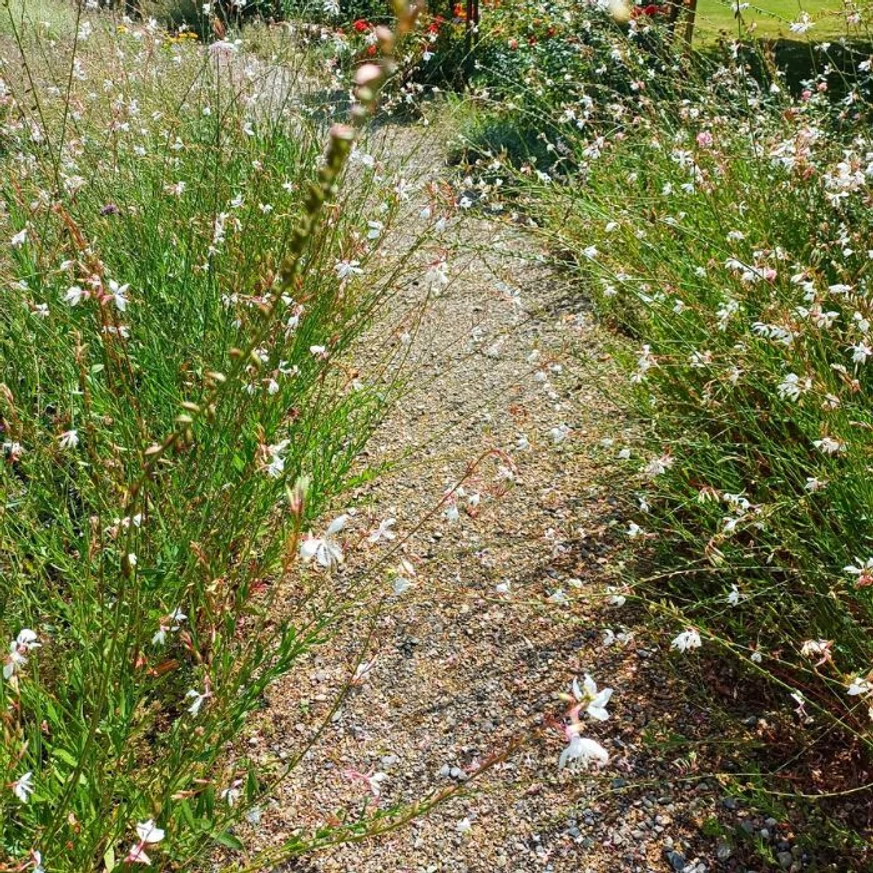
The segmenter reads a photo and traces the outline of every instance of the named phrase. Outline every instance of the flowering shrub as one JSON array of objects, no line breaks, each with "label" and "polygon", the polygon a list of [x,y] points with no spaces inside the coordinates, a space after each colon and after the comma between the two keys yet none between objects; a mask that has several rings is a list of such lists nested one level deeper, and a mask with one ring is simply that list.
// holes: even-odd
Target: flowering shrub
[{"label": "flowering shrub", "polygon": [[[287,579],[300,558],[315,557],[322,574],[342,560],[341,524],[333,524],[313,552],[305,530],[349,480],[351,465],[385,405],[385,391],[368,388],[367,375],[347,372],[342,356],[385,300],[404,267],[400,259],[375,256],[407,200],[412,182],[396,178],[355,143],[352,128],[333,127],[324,153],[321,132],[290,91],[277,91],[275,70],[238,56],[236,43],[171,39],[153,24],[111,27],[110,20],[65,9],[79,40],[47,44],[24,12],[3,22],[3,62],[0,197],[0,275],[4,289],[0,367],[0,607],[0,870],[71,871],[149,866],[187,870],[210,845],[241,848],[232,825],[293,763],[266,772],[227,752],[271,682],[290,669],[349,603],[300,573],[290,594]],[[371,105],[384,71],[375,64],[358,72],[358,98]],[[346,160],[356,163],[354,185],[338,189]],[[282,81],[291,82],[291,59],[285,58]],[[383,52],[390,51],[391,34],[381,34]]]},{"label": "flowering shrub", "polygon": [[[716,643],[740,656],[751,671],[767,677],[803,727],[829,721],[869,750],[873,745],[872,563],[867,467],[873,450],[869,368],[873,354],[869,240],[873,142],[865,125],[871,94],[870,61],[857,53],[852,78],[827,65],[791,96],[780,71],[762,63],[754,77],[746,64],[747,48],[736,46],[702,78],[651,46],[652,30],[660,26],[646,10],[632,17],[626,36],[589,7],[584,46],[593,76],[562,81],[542,62],[520,79],[507,74],[505,87],[516,105],[503,119],[537,127],[542,159],[523,159],[520,171],[489,156],[472,168],[470,186],[495,210],[504,209],[508,179],[545,239],[573,265],[583,291],[627,338],[615,350],[628,367],[627,395],[639,413],[643,435],[639,446],[621,451],[618,462],[638,476],[629,535],[664,572],[638,593],[655,600],[669,594],[668,614],[679,618],[671,648],[689,658]],[[527,120],[528,94],[541,98]]]}]

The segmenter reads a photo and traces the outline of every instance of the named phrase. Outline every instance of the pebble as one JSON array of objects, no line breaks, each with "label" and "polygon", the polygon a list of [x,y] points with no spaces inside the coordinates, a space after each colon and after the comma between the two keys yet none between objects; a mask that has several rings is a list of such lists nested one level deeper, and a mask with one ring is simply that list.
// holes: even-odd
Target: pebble
[{"label": "pebble", "polygon": [[666,859],[676,873],[683,873],[686,863],[684,856],[679,852],[671,850],[665,853]]}]

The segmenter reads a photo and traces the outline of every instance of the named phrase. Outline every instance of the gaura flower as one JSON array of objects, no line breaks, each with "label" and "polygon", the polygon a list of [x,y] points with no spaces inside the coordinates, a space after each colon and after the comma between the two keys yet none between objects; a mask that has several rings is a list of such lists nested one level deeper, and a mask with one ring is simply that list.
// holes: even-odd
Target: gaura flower
[{"label": "gaura flower", "polygon": [[397,521],[393,518],[389,518],[382,521],[379,525],[367,538],[369,543],[376,543],[384,539],[388,541],[396,539],[396,533],[391,529]]},{"label": "gaura flower", "polygon": [[606,707],[613,693],[613,688],[605,688],[599,691],[596,683],[590,675],[585,673],[582,688],[575,677],[572,684],[572,694],[577,704],[571,711],[571,718],[575,721],[582,710],[590,717],[598,721],[606,721],[609,717]]},{"label": "gaura flower", "polygon": [[609,760],[609,756],[607,752],[599,743],[592,739],[579,736],[573,732],[568,738],[568,745],[561,753],[558,764],[560,770],[569,765],[572,769],[578,767],[587,770],[592,766],[599,767],[605,766]]},{"label": "gaura flower", "polygon": [[194,700],[188,708],[188,712],[195,716],[198,714],[205,700],[212,696],[212,693],[208,690],[201,693],[195,689],[191,689],[186,692],[185,698]]},{"label": "gaura flower", "polygon": [[3,673],[3,678],[9,680],[19,669],[27,664],[27,653],[41,645],[37,641],[37,634],[28,627],[20,631],[15,640],[10,641],[9,654],[4,662]]},{"label": "gaura flower", "polygon": [[33,793],[33,774],[29,771],[22,775],[19,779],[12,783],[11,787],[14,794],[22,803],[27,803],[30,795]]},{"label": "gaura flower", "polygon": [[349,518],[347,514],[343,514],[334,520],[328,527],[323,537],[318,538],[310,536],[301,543],[300,554],[303,559],[308,562],[314,558],[318,564],[326,568],[332,569],[343,562],[344,558],[341,546],[332,538],[345,528]]},{"label": "gaura flower", "polygon": [[78,433],[74,428],[61,434],[59,438],[59,447],[65,450],[75,449],[79,444],[79,440]]},{"label": "gaura flower", "polygon": [[679,634],[671,643],[671,649],[675,649],[683,653],[693,649],[701,647],[702,641],[698,631],[692,628],[690,628]]},{"label": "gaura flower", "polygon": [[163,840],[165,833],[162,829],[156,827],[153,819],[136,824],[136,831],[139,838],[138,842],[132,846],[125,860],[128,863],[138,863],[147,866],[151,865],[151,860],[145,851],[145,845],[153,845]]}]

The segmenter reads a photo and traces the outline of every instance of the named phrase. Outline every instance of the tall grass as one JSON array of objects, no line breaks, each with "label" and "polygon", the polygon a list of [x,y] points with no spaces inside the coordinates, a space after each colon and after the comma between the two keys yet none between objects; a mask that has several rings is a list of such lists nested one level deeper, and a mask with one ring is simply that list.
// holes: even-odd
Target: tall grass
[{"label": "tall grass", "polygon": [[[348,350],[401,283],[428,228],[408,222],[407,192],[384,166],[360,158],[352,128],[325,130],[295,71],[312,70],[306,59],[289,53],[271,67],[239,54],[229,41],[205,47],[147,24],[122,23],[69,6],[51,6],[52,32],[24,5],[12,4],[3,11],[0,119],[0,280],[4,289],[0,337],[0,635],[6,640],[0,703],[0,869],[109,870],[144,863],[187,870],[210,845],[241,848],[232,823],[283,775],[225,755],[270,683],[286,672],[355,605],[353,597],[296,570],[304,532],[351,480],[353,463],[389,401],[390,389],[378,384],[385,359],[362,375],[347,363]],[[362,122],[384,75],[384,66],[359,75],[357,121]],[[406,248],[396,255],[382,251],[383,242],[402,216]],[[333,544],[321,574],[336,568],[342,539],[340,522],[329,533]]]}]

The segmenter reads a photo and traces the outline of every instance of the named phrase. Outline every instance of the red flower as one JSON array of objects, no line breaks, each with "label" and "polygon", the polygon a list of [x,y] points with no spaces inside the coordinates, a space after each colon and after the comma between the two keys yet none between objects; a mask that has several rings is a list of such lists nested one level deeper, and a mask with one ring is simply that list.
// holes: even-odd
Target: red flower
[{"label": "red flower", "polygon": [[357,19],[353,24],[353,29],[359,33],[365,33],[371,29],[371,25],[367,21],[362,19]]},{"label": "red flower", "polygon": [[369,45],[366,52],[368,56],[373,56],[377,53],[377,49],[375,45]]}]

